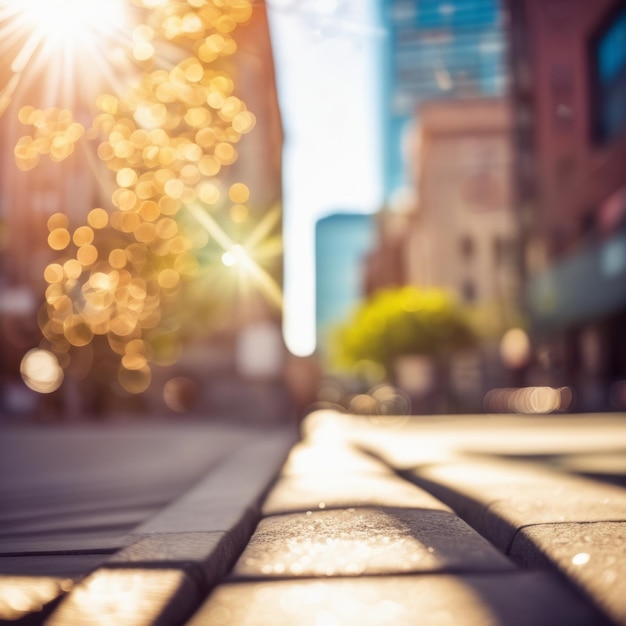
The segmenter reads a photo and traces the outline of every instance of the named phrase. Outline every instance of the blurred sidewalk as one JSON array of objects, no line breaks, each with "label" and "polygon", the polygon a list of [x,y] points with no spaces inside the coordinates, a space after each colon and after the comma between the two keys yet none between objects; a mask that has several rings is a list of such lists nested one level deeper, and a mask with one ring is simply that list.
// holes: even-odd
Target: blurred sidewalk
[{"label": "blurred sidewalk", "polygon": [[290,429],[259,430],[223,425],[159,425],[12,430],[2,432],[0,497],[7,503],[0,517],[0,615],[6,623],[68,625],[96,624],[281,625],[425,624],[514,625],[626,624],[626,415],[366,417],[321,411],[306,418],[299,443]]}]

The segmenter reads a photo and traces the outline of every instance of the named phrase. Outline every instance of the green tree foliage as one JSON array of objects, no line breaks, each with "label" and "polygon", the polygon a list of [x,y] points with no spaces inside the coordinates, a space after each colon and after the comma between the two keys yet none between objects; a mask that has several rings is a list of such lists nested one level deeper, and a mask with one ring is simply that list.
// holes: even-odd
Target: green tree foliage
[{"label": "green tree foliage", "polygon": [[397,357],[405,355],[426,355],[440,358],[455,350],[475,345],[476,339],[463,308],[448,291],[436,288],[420,289],[413,287],[403,287],[378,291],[360,305],[346,322],[338,328],[332,343],[335,350],[335,364],[341,368],[351,368],[363,361],[372,361],[383,366],[388,375],[393,371],[393,362]]}]

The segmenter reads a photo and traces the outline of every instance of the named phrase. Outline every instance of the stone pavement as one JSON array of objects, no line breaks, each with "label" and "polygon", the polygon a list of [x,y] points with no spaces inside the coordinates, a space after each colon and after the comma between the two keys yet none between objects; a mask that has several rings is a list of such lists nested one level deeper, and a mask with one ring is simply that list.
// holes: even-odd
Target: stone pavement
[{"label": "stone pavement", "polygon": [[[120,461],[109,477],[94,474],[83,480],[69,472],[64,477],[85,491],[90,481],[99,480],[106,497],[84,501],[63,493],[63,476],[51,479],[53,493],[62,493],[66,501],[56,504],[43,485],[31,496],[25,491],[38,485],[30,476],[16,482],[24,492],[0,485],[0,494],[14,497],[13,517],[0,526],[0,617],[13,624],[146,626],[164,624],[193,626],[443,624],[532,626],[626,624],[626,415],[362,417],[320,411],[307,417],[297,444],[291,429],[205,432],[190,430],[185,437],[168,432],[169,445],[155,433],[152,442],[166,447],[134,472]],[[64,525],[63,503],[75,506],[76,529]],[[93,471],[101,445],[84,446]],[[133,505],[132,493],[152,496],[145,508]],[[204,446],[211,461],[202,469],[198,451]],[[126,492],[120,487],[123,474],[131,481]],[[172,472],[172,464],[185,466],[183,473]],[[38,520],[51,509],[57,516]],[[25,523],[21,535],[14,524]]]}]

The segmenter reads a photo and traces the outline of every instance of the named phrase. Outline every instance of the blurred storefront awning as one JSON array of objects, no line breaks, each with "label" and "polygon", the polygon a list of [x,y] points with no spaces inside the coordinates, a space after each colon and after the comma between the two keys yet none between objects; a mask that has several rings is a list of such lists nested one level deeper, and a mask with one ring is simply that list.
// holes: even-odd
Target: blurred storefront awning
[{"label": "blurred storefront awning", "polygon": [[526,304],[535,330],[540,333],[551,333],[608,316],[626,307],[626,230],[623,230],[603,242],[583,249],[578,253],[553,265],[545,271],[530,278],[526,288]]}]

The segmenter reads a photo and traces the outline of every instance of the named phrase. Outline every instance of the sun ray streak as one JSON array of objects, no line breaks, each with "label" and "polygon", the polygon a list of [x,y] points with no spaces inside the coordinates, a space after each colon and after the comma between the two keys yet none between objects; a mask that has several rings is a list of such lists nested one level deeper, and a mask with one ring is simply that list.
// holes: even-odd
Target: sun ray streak
[{"label": "sun ray streak", "polygon": [[[258,264],[254,259],[247,256],[245,266],[245,271],[248,275],[267,297],[271,302],[279,308],[283,307],[283,294],[281,288],[271,275]],[[214,219],[207,212],[197,205],[189,205],[188,209],[196,219],[218,243],[226,251],[230,251],[236,246],[233,242]],[[263,232],[272,228],[280,215],[280,211],[276,217],[270,212],[264,221],[266,225],[262,228]],[[243,289],[243,280],[242,282],[241,286]]]},{"label": "sun ray streak", "polygon": [[9,80],[6,86],[0,92],[0,116],[2,115],[11,102],[13,96],[19,84],[21,78],[21,74],[15,73]]},{"label": "sun ray streak", "polygon": [[34,31],[28,38],[26,42],[20,50],[18,54],[11,64],[11,70],[15,73],[19,73],[23,71],[33,57],[42,40],[42,36]]},{"label": "sun ray streak", "polygon": [[103,78],[103,82],[115,95],[119,96],[123,95],[125,90],[124,81],[120,81],[120,71],[118,70],[114,71],[110,63],[98,55],[94,55],[93,60],[94,65],[98,68],[99,75]]},{"label": "sun ray streak", "polygon": [[3,56],[10,54],[19,47],[23,46],[24,31],[14,27],[0,24],[0,33],[2,33],[2,41],[0,44],[0,52]]},{"label": "sun ray streak", "polygon": [[283,294],[280,287],[270,274],[253,261],[250,265],[249,271],[250,271],[257,284],[270,300],[274,304],[279,308],[283,308]]},{"label": "sun ray streak", "polygon": [[254,249],[254,256],[257,261],[270,259],[279,256],[283,250],[283,244],[281,235],[277,235],[267,239],[260,243],[261,244]]},{"label": "sun ray streak", "polygon": [[210,216],[207,212],[197,205],[189,205],[188,209],[195,218],[225,251],[229,251],[234,245],[233,241],[224,231],[215,220],[212,216]]},{"label": "sun ray streak", "polygon": [[248,250],[253,250],[269,233],[278,222],[280,218],[281,212],[279,207],[275,206],[270,210],[256,226],[245,242],[244,247]]},{"label": "sun ray streak", "polygon": [[13,99],[17,101],[22,101],[32,88],[38,84],[41,78],[41,72],[46,70],[46,60],[41,49],[33,56],[33,58],[27,71],[22,72],[14,94]]},{"label": "sun ray streak", "polygon": [[0,9],[0,22],[13,19],[17,15],[19,14],[19,9],[16,7],[6,6]]}]

